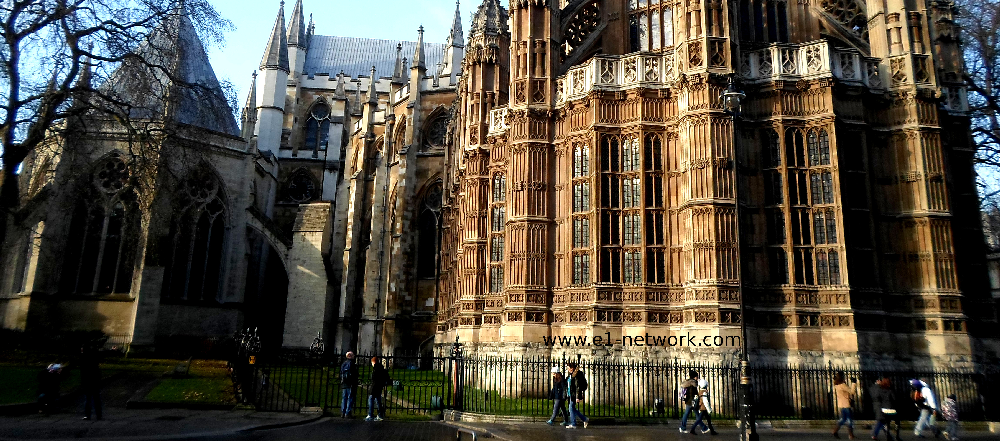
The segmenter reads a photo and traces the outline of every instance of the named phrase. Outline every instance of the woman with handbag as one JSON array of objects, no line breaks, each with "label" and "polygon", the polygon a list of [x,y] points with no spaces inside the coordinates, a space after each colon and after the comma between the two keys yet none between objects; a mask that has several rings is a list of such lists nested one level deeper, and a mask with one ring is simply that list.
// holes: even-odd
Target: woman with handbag
[{"label": "woman with handbag", "polygon": [[873,406],[875,411],[876,421],[872,434],[872,440],[878,439],[878,435],[881,430],[885,428],[888,441],[892,441],[894,439],[890,432],[890,422],[896,422],[895,435],[899,439],[900,421],[897,410],[895,396],[891,388],[891,382],[887,377],[883,376],[870,390]]},{"label": "woman with handbag", "polygon": [[835,376],[834,381],[834,393],[836,398],[836,402],[840,417],[832,433],[834,438],[840,438],[838,433],[841,426],[846,425],[848,433],[849,439],[855,439],[853,429],[854,427],[852,415],[852,402],[855,398],[856,383],[853,381],[849,386],[845,381],[844,376],[842,372],[838,372]]}]

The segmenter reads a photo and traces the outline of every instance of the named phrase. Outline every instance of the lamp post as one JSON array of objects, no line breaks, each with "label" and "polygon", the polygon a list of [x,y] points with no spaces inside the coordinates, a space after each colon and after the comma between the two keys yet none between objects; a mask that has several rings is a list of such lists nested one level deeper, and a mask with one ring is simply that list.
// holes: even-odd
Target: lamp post
[{"label": "lamp post", "polygon": [[[758,441],[758,437],[752,405],[752,397],[750,389],[749,366],[747,343],[747,331],[742,272],[742,264],[740,264],[739,281],[738,289],[740,301],[741,351],[740,360],[740,437],[741,441]],[[741,242],[739,232],[741,227],[739,206],[740,184],[738,165],[738,125],[741,119],[741,107],[746,95],[736,87],[734,77],[730,74],[727,87],[720,97],[725,112],[731,117],[733,128],[734,166],[734,176],[735,188],[734,197],[737,228],[736,247],[739,256],[741,250],[740,246]]]}]

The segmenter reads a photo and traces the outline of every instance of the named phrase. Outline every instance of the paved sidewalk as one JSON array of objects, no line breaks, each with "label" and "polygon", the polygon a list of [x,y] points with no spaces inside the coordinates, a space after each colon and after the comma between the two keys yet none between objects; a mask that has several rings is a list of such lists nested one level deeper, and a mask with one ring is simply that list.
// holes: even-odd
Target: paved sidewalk
[{"label": "paved sidewalk", "polygon": [[106,408],[102,421],[82,420],[82,412],[59,413],[48,416],[36,414],[22,416],[0,417],[0,440],[47,439],[162,439],[201,436],[214,433],[228,433],[264,427],[299,424],[315,420],[318,416],[284,412],[257,412],[252,410],[208,411],[173,409],[128,410],[120,408]]},{"label": "paved sidewalk", "polygon": [[[717,425],[719,436],[680,434],[676,420],[667,426],[604,426],[592,425],[588,428],[566,429],[560,426],[549,426],[543,423],[516,423],[512,424],[449,422],[447,424],[477,431],[481,438],[485,433],[498,440],[513,441],[527,440],[532,441],[567,440],[571,441],[596,440],[631,441],[696,440],[729,440],[738,439],[739,434],[733,424]],[[828,429],[760,429],[759,434],[762,440],[780,440],[825,441],[834,439]],[[962,440],[972,441],[987,440],[1000,440],[1000,435],[982,431],[960,433]],[[855,433],[858,440],[870,440],[870,430],[859,428]],[[916,439],[911,431],[901,432],[902,438],[908,441]],[[847,439],[846,429],[840,431],[841,439]],[[927,439],[935,439],[928,432]]]}]

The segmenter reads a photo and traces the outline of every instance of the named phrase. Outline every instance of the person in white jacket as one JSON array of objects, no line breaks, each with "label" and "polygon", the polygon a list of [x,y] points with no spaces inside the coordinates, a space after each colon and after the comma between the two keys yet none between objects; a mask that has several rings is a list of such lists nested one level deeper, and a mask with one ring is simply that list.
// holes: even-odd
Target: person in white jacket
[{"label": "person in white jacket", "polygon": [[701,425],[703,434],[709,433],[713,435],[718,435],[713,426],[711,420],[712,407],[709,392],[707,388],[708,382],[704,379],[698,380],[698,394],[695,403],[697,409],[699,410],[698,415],[690,431],[691,434],[696,434],[695,430]]},{"label": "person in white jacket", "polygon": [[936,415],[938,411],[938,404],[933,392],[925,382],[914,378],[910,383],[912,389],[911,396],[915,405],[920,413],[919,417],[914,428],[914,435],[918,437],[922,437],[922,432],[926,429],[930,429],[936,438],[939,434],[939,430],[936,425]]}]

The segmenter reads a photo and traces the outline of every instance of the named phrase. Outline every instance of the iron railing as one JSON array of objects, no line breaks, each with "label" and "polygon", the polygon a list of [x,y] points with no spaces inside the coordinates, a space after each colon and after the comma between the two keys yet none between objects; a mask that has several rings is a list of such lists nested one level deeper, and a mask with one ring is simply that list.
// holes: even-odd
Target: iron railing
[{"label": "iron railing", "polygon": [[[415,356],[381,356],[395,385],[386,387],[384,394],[387,413],[435,413],[445,409],[497,415],[548,417],[553,409],[549,394],[552,384],[552,367],[564,372],[567,361],[577,361],[589,384],[581,410],[590,417],[626,420],[679,418],[684,409],[678,391],[692,369],[707,381],[716,419],[736,418],[738,414],[739,365],[737,361],[725,363],[700,363],[678,360],[633,360],[605,357],[567,359],[563,358],[461,355],[448,357]],[[758,419],[834,419],[838,415],[832,391],[834,375],[842,372],[849,382],[855,378],[857,397],[853,404],[856,419],[874,419],[869,389],[881,375],[890,378],[903,417],[916,417],[916,409],[909,402],[909,379],[918,378],[930,384],[940,400],[950,394],[956,394],[962,420],[995,420],[1000,417],[1000,406],[987,398],[1000,395],[1000,375],[958,370],[919,371],[892,371],[828,365],[824,366],[790,365],[777,366],[751,365],[750,372]],[[261,410],[280,411],[298,411],[305,407],[317,407],[339,413],[341,395],[340,366],[344,358],[309,355],[260,358],[245,351],[237,351],[231,363],[237,396]],[[366,412],[371,372],[370,356],[358,355],[359,383],[355,397],[355,412]]]}]

